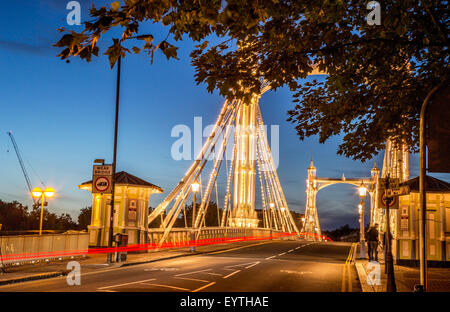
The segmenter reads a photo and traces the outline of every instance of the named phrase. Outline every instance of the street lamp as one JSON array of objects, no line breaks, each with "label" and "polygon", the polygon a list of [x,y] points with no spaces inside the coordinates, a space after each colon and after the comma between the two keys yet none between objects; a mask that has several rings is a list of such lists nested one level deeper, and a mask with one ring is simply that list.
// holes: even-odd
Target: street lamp
[{"label": "street lamp", "polygon": [[42,191],[42,189],[38,187],[37,187],[32,190],[32,196],[35,198],[39,198],[41,201],[40,223],[39,235],[42,235],[43,214],[43,209],[45,201],[45,198],[49,198],[54,196],[55,192],[53,188],[49,187]]},{"label": "street lamp", "polygon": [[367,189],[364,185],[362,181],[361,184],[359,188],[358,189],[359,195],[361,199],[360,204],[358,205],[360,217],[360,247],[361,245],[360,252],[360,257],[361,259],[365,259],[365,243],[364,222],[364,203],[365,205],[364,199],[366,195],[367,191]]},{"label": "street lamp", "polygon": [[[193,194],[193,204],[192,223],[192,228],[191,241],[193,242],[195,239],[195,233],[194,228],[195,230],[195,223],[196,205],[196,193],[198,192],[200,188],[200,184],[196,181],[194,181],[191,185],[192,190]],[[195,252],[195,245],[192,245],[190,249],[191,252]]]},{"label": "street lamp", "polygon": [[276,205],[272,202],[270,202],[269,205],[270,209],[269,218],[270,236],[271,241],[272,239],[272,227],[275,221],[274,218],[275,217],[274,214],[273,209],[275,206]]}]

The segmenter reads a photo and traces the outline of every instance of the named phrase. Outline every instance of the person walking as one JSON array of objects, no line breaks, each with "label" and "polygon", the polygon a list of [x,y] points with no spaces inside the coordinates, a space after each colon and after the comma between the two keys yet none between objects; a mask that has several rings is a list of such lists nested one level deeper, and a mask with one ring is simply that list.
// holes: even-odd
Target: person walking
[{"label": "person walking", "polygon": [[377,224],[374,224],[376,225],[370,227],[367,232],[366,236],[368,243],[368,247],[369,261],[378,261],[378,250],[377,252],[378,244],[378,235]]}]

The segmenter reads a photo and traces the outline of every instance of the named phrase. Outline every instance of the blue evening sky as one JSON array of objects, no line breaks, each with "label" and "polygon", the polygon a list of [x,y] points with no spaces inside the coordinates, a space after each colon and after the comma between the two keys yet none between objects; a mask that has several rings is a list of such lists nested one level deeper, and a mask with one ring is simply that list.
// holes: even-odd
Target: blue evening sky
[{"label": "blue evening sky", "polygon": [[[33,186],[39,186],[39,176],[47,185],[55,188],[57,195],[49,204],[49,209],[57,213],[70,213],[75,220],[81,208],[91,205],[91,194],[77,188],[80,183],[91,179],[93,159],[102,158],[112,162],[115,91],[115,70],[111,70],[106,56],[94,58],[90,64],[75,58],[68,64],[56,57],[59,50],[51,46],[60,38],[56,28],[63,27],[76,30],[82,26],[67,26],[66,21],[66,0],[22,0],[4,2],[0,14],[0,154],[0,199],[7,201],[17,200],[30,206],[31,200],[12,145],[6,132],[12,130],[22,152]],[[202,116],[204,126],[214,123],[224,99],[216,93],[208,93],[204,85],[196,86],[189,54],[195,44],[187,40],[178,43],[180,60],[167,61],[161,53],[157,53],[154,64],[150,65],[149,57],[141,54],[128,56],[123,60],[117,170],[123,170],[162,187],[165,194],[152,196],[150,205],[155,207],[178,182],[191,162],[172,160],[170,147],[178,139],[171,137],[171,128],[182,123],[193,129],[194,116]],[[291,210],[303,213],[305,205],[305,189],[306,171],[312,154],[320,177],[340,177],[344,171],[346,177],[369,177],[373,161],[364,164],[336,155],[336,149],[342,138],[336,137],[321,145],[315,136],[302,142],[298,139],[293,125],[286,122],[287,110],[293,107],[290,91],[286,88],[264,94],[259,102],[266,125],[280,125],[280,148],[278,174]],[[347,223],[354,227],[358,226],[357,206],[359,199],[352,185],[333,185],[318,193],[318,210],[322,229],[332,229]],[[158,25],[145,26],[157,37],[165,37],[168,31]],[[418,175],[418,156],[411,156],[411,178]],[[82,8],[82,21],[88,20],[89,1],[80,1]],[[440,174],[436,176],[449,181],[449,175]],[[377,155],[377,163],[382,165],[382,155]],[[224,191],[223,180],[219,185],[219,193]],[[95,0],[96,5],[108,2]],[[106,37],[106,44],[110,44],[110,37]]]}]

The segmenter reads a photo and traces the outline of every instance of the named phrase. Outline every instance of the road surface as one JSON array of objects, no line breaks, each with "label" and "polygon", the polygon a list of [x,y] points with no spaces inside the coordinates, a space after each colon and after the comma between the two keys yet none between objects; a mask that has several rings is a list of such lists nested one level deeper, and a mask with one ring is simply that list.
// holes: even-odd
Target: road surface
[{"label": "road surface", "polygon": [[0,291],[46,291],[53,292],[57,291],[118,292],[234,292],[337,292],[346,291],[357,292],[361,291],[354,265],[347,264],[351,250],[352,243],[289,241],[276,241],[256,242],[248,245],[220,251],[214,253],[190,256],[125,267],[110,268],[100,271],[85,273],[81,272],[81,285],[68,286],[66,277],[61,277],[9,285],[0,287]]}]

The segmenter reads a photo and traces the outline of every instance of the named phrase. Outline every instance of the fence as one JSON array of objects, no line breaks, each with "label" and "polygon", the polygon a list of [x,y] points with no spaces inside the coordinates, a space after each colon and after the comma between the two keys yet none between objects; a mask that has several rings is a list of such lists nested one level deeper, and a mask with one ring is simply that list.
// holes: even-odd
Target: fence
[{"label": "fence", "polygon": [[[217,242],[221,240],[231,242],[233,238],[246,239],[267,239],[271,237],[279,237],[281,231],[272,230],[263,228],[234,228],[212,227],[209,227],[200,229],[200,234],[195,236],[198,240],[203,242],[216,240]],[[172,228],[168,236],[165,240],[165,242],[173,246],[179,245],[182,246],[192,240],[191,234],[193,234],[194,230],[189,228]],[[164,230],[160,229],[149,229],[148,234],[148,244],[158,244],[164,233]],[[198,229],[194,232],[197,233]]]},{"label": "fence", "polygon": [[76,234],[56,234],[34,235],[0,236],[0,266],[17,265],[28,263],[33,263],[41,261],[49,261],[53,259],[60,259],[88,253],[89,233],[78,233]]}]

